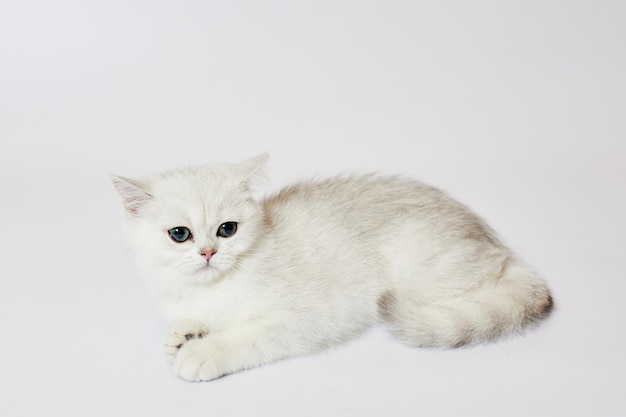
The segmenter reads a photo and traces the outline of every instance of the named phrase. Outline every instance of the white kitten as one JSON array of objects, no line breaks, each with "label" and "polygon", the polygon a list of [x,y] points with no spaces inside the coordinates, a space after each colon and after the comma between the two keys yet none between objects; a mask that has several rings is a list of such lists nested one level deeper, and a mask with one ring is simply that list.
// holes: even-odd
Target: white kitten
[{"label": "white kitten", "polygon": [[113,182],[124,203],[126,234],[173,328],[166,340],[166,351],[178,375],[187,380],[211,380],[227,374],[293,356],[310,354],[349,339],[375,324],[383,322],[397,338],[412,346],[454,347],[485,342],[516,332],[546,316],[553,304],[545,282],[505,247],[488,226],[462,205],[437,190],[421,183],[396,177],[356,176],[296,184],[261,202],[252,198],[251,184],[257,177],[268,156],[262,155],[235,165],[217,165],[177,170],[142,181],[113,177]]}]

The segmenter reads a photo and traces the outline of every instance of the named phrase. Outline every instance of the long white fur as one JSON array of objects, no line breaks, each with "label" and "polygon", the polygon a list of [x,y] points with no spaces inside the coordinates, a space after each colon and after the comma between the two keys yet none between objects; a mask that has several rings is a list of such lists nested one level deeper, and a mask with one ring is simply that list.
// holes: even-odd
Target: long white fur
[{"label": "long white fur", "polygon": [[[268,198],[255,201],[253,185],[261,175],[268,155],[261,155],[238,164],[220,164],[176,170],[141,181],[112,177],[125,207],[125,232],[166,317],[172,322],[172,330],[166,339],[166,351],[178,375],[190,381],[207,380],[288,357],[310,354],[356,336],[371,326],[383,322],[396,337],[412,346],[452,347],[481,343],[521,331],[525,326],[536,322],[548,313],[553,303],[545,282],[503,245],[493,231],[465,207],[434,188],[415,181],[398,177],[356,176],[295,184]],[[189,227],[194,239],[179,244],[168,237],[168,229],[180,226]],[[228,221],[238,222],[238,232],[228,239],[216,236],[218,225]],[[209,263],[198,252],[209,247],[217,251]]]}]

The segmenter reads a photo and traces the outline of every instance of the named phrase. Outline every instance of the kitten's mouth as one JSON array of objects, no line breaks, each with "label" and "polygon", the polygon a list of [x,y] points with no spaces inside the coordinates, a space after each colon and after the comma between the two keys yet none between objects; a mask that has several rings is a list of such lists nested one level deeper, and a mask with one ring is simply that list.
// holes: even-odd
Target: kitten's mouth
[{"label": "kitten's mouth", "polygon": [[206,272],[213,273],[217,273],[222,271],[222,268],[220,268],[213,263],[211,262],[207,262],[202,265],[198,267],[197,271],[199,272],[206,273]]},{"label": "kitten's mouth", "polygon": [[220,275],[230,270],[230,266],[224,264],[220,262],[215,262],[214,263],[212,259],[210,262],[206,262],[200,265],[197,265],[194,272],[197,276],[203,280],[208,279],[214,279],[218,275]]},{"label": "kitten's mouth", "polygon": [[200,283],[205,283],[209,282],[213,280],[220,274],[220,270],[213,265],[208,262],[204,264],[197,267],[194,272],[191,273],[190,278]]}]

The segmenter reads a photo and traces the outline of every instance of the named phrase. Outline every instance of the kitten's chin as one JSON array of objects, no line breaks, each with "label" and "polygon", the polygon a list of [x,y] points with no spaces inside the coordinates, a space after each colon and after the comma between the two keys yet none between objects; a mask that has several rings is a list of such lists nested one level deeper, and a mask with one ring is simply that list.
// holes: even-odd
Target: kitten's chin
[{"label": "kitten's chin", "polygon": [[190,275],[191,280],[199,284],[204,284],[209,283],[216,280],[221,276],[227,273],[228,269],[208,264],[202,266],[196,271]]}]

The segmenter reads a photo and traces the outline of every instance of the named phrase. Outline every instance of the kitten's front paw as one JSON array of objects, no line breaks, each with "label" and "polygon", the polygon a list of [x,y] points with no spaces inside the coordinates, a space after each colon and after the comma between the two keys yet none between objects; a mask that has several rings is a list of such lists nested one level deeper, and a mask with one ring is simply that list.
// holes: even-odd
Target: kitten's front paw
[{"label": "kitten's front paw", "polygon": [[182,347],[179,352],[174,363],[174,370],[177,375],[186,380],[194,382],[201,381],[209,381],[220,377],[225,374],[218,369],[218,359],[219,355],[211,349],[212,345],[208,339],[191,340]]},{"label": "kitten's front paw", "polygon": [[169,362],[173,364],[179,351],[185,343],[193,339],[199,339],[206,336],[207,332],[202,324],[193,320],[182,320],[176,322],[172,325],[164,343],[164,351]]}]

